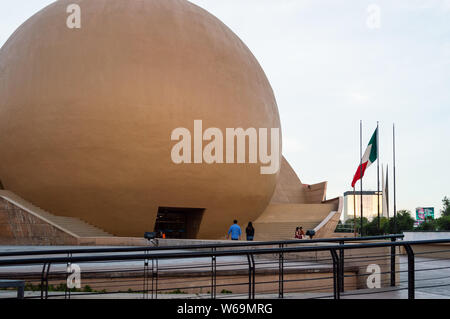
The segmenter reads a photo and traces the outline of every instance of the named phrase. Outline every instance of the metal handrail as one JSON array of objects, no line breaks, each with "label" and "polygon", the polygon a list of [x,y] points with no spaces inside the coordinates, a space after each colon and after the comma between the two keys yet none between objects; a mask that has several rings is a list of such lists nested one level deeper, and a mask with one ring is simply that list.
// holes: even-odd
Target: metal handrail
[{"label": "metal handrail", "polygon": [[[41,299],[48,299],[49,279],[49,273],[51,264],[69,264],[78,262],[135,261],[145,261],[144,273],[149,272],[148,261],[152,260],[152,289],[151,287],[152,297],[158,293],[158,261],[162,259],[201,258],[212,257],[211,272],[211,297],[215,299],[216,283],[216,266],[215,261],[217,257],[234,256],[246,256],[248,263],[248,299],[255,299],[255,277],[256,271],[254,255],[279,254],[279,297],[283,299],[284,293],[283,262],[285,253],[293,253],[327,251],[331,254],[333,262],[333,294],[335,299],[340,299],[340,295],[344,290],[344,250],[349,249],[361,249],[383,247],[390,247],[391,253],[391,286],[395,286],[396,282],[395,271],[396,264],[395,259],[395,247],[404,246],[408,259],[408,299],[415,299],[415,255],[411,246],[426,244],[450,244],[450,239],[421,240],[409,241],[395,241],[399,236],[389,236],[391,242],[356,243],[346,244],[344,238],[326,239],[318,239],[313,242],[339,242],[339,245],[329,245],[285,247],[285,243],[305,243],[314,241],[285,241],[276,248],[259,248],[218,251],[214,249],[203,251],[193,251],[185,250],[180,252],[156,251],[150,254],[147,250],[142,254],[102,255],[74,256],[70,254],[65,257],[53,257],[6,259],[0,260],[0,266],[23,265],[36,265],[43,264],[41,279]],[[144,276],[144,295],[149,289],[148,277]],[[219,244],[212,247],[224,246],[229,248],[240,244]],[[258,246],[271,244],[275,242],[257,242]],[[348,238],[347,241],[355,242],[363,238]],[[254,245],[247,243],[240,243],[242,247]],[[382,237],[386,240],[386,236],[374,236],[369,239]],[[172,249],[181,249],[179,245]],[[369,236],[363,239],[368,240]],[[205,248],[204,245],[198,248]],[[153,266],[156,261],[156,268]]]},{"label": "metal handrail", "polygon": [[169,252],[157,253],[150,255],[146,254],[89,256],[55,257],[20,259],[14,259],[0,260],[0,266],[13,265],[23,265],[47,263],[58,264],[58,263],[77,262],[112,261],[153,259],[199,258],[206,257],[244,256],[251,254],[256,255],[304,252],[355,249],[401,246],[410,246],[424,244],[450,243],[450,239],[439,239],[435,240],[422,240],[412,241],[390,242],[369,243],[355,244],[348,245],[344,244],[338,246],[336,245],[297,247],[269,248],[246,250],[226,250],[222,251],[180,252]]},{"label": "metal handrail", "polygon": [[97,253],[120,252],[127,252],[169,250],[196,249],[224,248],[237,247],[280,245],[306,244],[317,243],[328,243],[335,242],[340,243],[344,242],[365,241],[374,240],[397,239],[403,238],[404,234],[393,234],[391,235],[381,235],[377,236],[355,237],[329,238],[302,240],[266,241],[244,242],[238,242],[218,244],[181,245],[175,246],[147,246],[103,248],[86,248],[66,249],[44,250],[22,251],[0,252],[0,257],[6,257],[34,255],[78,254],[85,253]]}]

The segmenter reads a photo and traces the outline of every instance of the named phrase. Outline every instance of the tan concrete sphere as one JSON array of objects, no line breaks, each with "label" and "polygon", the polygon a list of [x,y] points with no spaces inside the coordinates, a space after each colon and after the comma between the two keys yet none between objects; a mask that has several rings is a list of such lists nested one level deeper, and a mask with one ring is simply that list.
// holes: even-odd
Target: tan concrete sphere
[{"label": "tan concrete sphere", "polygon": [[[79,217],[118,236],[142,236],[144,231],[153,231],[158,207],[184,207],[205,208],[198,238],[217,238],[225,234],[234,217],[242,224],[256,219],[268,204],[275,188],[278,174],[260,175],[260,164],[173,164],[170,151],[176,142],[170,140],[172,130],[182,126],[193,132],[193,120],[203,120],[203,127],[232,128],[280,128],[277,106],[271,86],[256,59],[242,41],[218,19],[192,3],[181,0],[63,0],[51,4],[25,22],[0,50],[0,178],[6,188],[56,215]],[[81,29],[71,29],[66,26],[68,4],[77,3],[81,9]]]}]

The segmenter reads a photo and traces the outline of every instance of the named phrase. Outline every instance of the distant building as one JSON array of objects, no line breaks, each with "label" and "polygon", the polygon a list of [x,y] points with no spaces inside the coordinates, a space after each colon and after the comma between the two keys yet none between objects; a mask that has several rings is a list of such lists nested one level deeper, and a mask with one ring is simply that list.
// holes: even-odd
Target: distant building
[{"label": "distant building", "polygon": [[[378,196],[378,191],[362,191],[363,211],[363,217],[365,217],[369,220],[372,220],[373,218],[378,216],[377,196],[379,201],[380,217],[383,216],[382,211],[382,192],[380,191]],[[361,213],[361,191],[348,191],[344,193],[344,211],[342,216],[342,220],[345,221],[348,219],[354,218],[354,208],[356,205],[356,217],[359,218]],[[355,195],[355,201],[354,198],[354,193]]]}]

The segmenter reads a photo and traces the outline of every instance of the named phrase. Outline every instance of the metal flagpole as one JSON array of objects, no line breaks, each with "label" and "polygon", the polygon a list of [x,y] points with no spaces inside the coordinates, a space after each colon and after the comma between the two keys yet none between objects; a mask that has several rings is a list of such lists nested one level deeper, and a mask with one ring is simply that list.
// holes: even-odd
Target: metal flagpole
[{"label": "metal flagpole", "polygon": [[356,198],[355,187],[353,187],[353,194],[354,210],[354,223],[353,221],[354,227],[354,237],[357,237],[356,230]]},{"label": "metal flagpole", "polygon": [[386,216],[386,204],[385,206],[386,199],[385,194],[386,196],[385,187],[386,183],[385,182],[385,175],[384,164],[381,164],[381,191],[382,197],[381,212],[381,216],[384,217]]},{"label": "metal flagpole", "polygon": [[388,165],[386,165],[386,179],[385,183],[386,199],[386,207],[387,217],[389,221],[389,186],[388,175],[389,177],[388,170]]},{"label": "metal flagpole", "polygon": [[377,216],[378,220],[377,221],[378,233],[380,230],[380,185],[379,166],[380,159],[379,148],[379,123],[377,120],[377,210],[378,208]]},{"label": "metal flagpole", "polygon": [[362,120],[360,120],[360,192],[361,190],[360,197],[360,208],[361,206],[360,215],[360,235],[362,238],[363,234],[363,179],[362,160]]},{"label": "metal flagpole", "polygon": [[394,209],[394,233],[397,233],[397,229],[396,212],[396,167],[395,148],[395,122],[393,125],[393,193],[394,199],[393,197]]}]

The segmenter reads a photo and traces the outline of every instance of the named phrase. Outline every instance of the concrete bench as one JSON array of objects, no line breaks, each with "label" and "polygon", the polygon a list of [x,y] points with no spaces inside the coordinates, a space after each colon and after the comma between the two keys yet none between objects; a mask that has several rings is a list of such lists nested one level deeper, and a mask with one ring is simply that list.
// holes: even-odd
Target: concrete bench
[{"label": "concrete bench", "polygon": [[17,297],[18,299],[22,299],[24,298],[24,294],[25,282],[21,280],[0,280],[0,288],[17,288]]}]

